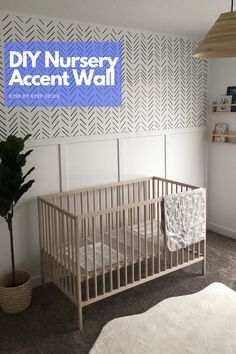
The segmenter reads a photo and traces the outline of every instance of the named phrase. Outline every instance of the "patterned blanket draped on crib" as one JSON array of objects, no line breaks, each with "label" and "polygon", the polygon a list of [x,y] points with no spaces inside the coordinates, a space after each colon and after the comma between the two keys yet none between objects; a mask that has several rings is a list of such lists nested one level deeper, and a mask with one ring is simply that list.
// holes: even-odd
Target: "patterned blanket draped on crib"
[{"label": "patterned blanket draped on crib", "polygon": [[205,239],[206,235],[206,190],[203,188],[199,188],[190,191],[164,196],[162,202],[162,229],[165,236],[165,241],[167,248],[171,251],[175,251]]}]

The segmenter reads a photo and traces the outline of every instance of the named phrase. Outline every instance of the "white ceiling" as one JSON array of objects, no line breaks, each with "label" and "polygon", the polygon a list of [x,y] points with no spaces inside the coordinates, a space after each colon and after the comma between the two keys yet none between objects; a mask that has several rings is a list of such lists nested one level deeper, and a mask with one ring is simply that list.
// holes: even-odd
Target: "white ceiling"
[{"label": "white ceiling", "polygon": [[84,22],[122,27],[152,31],[156,32],[169,33],[186,36],[200,38],[204,35],[215,21],[219,14],[230,10],[230,0],[0,0],[0,10],[15,12],[72,20],[80,22]]}]

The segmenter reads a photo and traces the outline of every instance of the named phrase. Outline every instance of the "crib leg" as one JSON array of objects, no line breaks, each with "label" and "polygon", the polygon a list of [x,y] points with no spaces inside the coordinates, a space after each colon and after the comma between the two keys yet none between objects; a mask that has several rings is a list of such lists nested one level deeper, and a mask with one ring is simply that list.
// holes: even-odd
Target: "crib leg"
[{"label": "crib leg", "polygon": [[78,321],[78,327],[80,331],[83,331],[83,320],[82,307],[78,305],[77,309]]},{"label": "crib leg", "polygon": [[204,240],[203,249],[203,254],[202,269],[202,275],[206,275],[206,239]]},{"label": "crib leg", "polygon": [[202,275],[206,275],[206,259],[204,256],[204,260],[202,262]]}]

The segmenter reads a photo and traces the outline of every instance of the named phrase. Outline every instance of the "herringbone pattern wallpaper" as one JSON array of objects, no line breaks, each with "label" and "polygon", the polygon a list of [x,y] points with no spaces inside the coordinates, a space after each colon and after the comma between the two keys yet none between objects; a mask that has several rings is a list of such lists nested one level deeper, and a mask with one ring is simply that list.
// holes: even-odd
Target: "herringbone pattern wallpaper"
[{"label": "herringbone pattern wallpaper", "polygon": [[[102,26],[88,26],[80,24],[42,18],[34,18],[23,16],[0,15],[0,38],[1,42],[0,59],[0,141],[12,132],[20,136],[31,133],[34,139],[40,139],[61,137],[86,136],[153,131],[164,129],[174,129],[206,126],[207,112],[207,61],[192,59],[192,54],[196,45],[196,41],[165,35],[161,35],[109,28]],[[87,108],[49,108],[45,107],[25,108],[6,108],[3,104],[3,54],[2,45],[4,41],[121,41],[123,45],[123,69],[122,73],[123,101],[122,107],[101,108],[97,107]]]}]

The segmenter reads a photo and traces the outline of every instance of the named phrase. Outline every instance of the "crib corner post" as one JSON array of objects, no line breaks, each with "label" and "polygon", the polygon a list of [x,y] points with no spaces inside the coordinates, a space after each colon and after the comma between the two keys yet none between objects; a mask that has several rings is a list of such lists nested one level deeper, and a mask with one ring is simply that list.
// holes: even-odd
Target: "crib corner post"
[{"label": "crib corner post", "polygon": [[41,278],[41,285],[44,289],[45,285],[45,276],[43,270],[43,246],[42,242],[43,234],[43,204],[40,198],[40,197],[37,198],[38,212],[38,218],[39,234],[40,252],[40,260]]},{"label": "crib corner post", "polygon": [[82,308],[81,304],[78,303],[77,308],[78,324],[78,329],[81,331],[83,331],[83,315]]},{"label": "crib corner post", "polygon": [[80,260],[80,242],[79,225],[79,221],[78,216],[74,218],[75,224],[75,240],[76,260],[76,272],[77,292],[77,311],[78,327],[81,332],[83,329],[83,322],[82,303],[82,298],[81,283],[81,279]]}]

